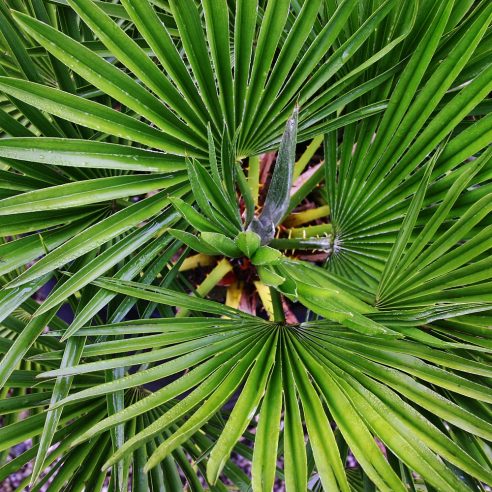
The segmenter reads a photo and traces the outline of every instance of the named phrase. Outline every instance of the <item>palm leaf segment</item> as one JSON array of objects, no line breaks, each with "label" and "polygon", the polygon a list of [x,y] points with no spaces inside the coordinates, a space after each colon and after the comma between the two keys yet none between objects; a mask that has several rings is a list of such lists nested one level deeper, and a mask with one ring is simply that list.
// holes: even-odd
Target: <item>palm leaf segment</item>
[{"label": "palm leaf segment", "polygon": [[[135,490],[182,489],[180,470],[193,490],[202,490],[197,471],[214,487],[223,487],[221,476],[243,485],[248,479],[228,458],[233,451],[253,460],[253,490],[271,490],[276,473],[292,491],[311,489],[358,490],[361,481],[386,491],[406,490],[422,479],[429,490],[475,490],[492,481],[486,441],[490,441],[490,352],[488,281],[490,151],[486,151],[491,118],[475,118],[467,125],[460,122],[487,110],[482,101],[491,90],[490,66],[483,54],[492,7],[481,1],[473,10],[448,1],[421,5],[384,2],[350,33],[343,27],[364,17],[364,7],[355,15],[355,2],[341,2],[336,14],[316,2],[271,2],[257,5],[262,21],[257,25],[254,2],[236,2],[234,9],[203,2],[204,25],[194,1],[172,2],[159,12],[146,2],[123,1],[121,6],[82,0],[67,1],[99,40],[76,41],[50,26],[52,19],[38,1],[29,18],[0,6],[2,32],[9,45],[9,77],[2,77],[2,127],[11,137],[0,140],[0,151],[16,193],[4,192],[2,232],[10,236],[47,229],[41,238],[34,234],[2,246],[0,267],[10,287],[2,290],[1,386],[15,394],[2,401],[2,414],[9,416],[28,408],[43,408],[51,398],[50,410],[1,428],[2,451],[20,441],[40,435],[39,443],[0,469],[2,479],[37,455],[34,477],[63,455],[36,489],[53,476],[52,490],[83,481],[91,491],[102,486],[101,466],[113,466],[112,488],[123,490],[132,466]],[[167,194],[188,197],[186,169],[201,173],[199,164],[187,165],[183,155],[206,161],[211,142],[219,143],[221,180],[242,179],[235,159],[276,147],[295,100],[301,105],[298,140],[325,133],[326,194],[336,235],[328,270],[278,257],[268,262],[269,284],[290,299],[297,299],[320,316],[294,326],[263,320],[177,290],[178,269],[171,268],[159,286],[149,286],[181,245],[163,231],[183,226],[167,206]],[[226,235],[243,255],[252,256],[262,247],[254,236],[242,231],[232,206],[223,225],[237,224]],[[61,266],[69,273],[40,308],[30,298]],[[116,214],[107,204],[156,189],[167,190],[133,204],[123,203]],[[174,319],[169,305],[220,317]],[[77,309],[70,328],[54,312],[67,300]],[[140,387],[175,374],[175,380],[149,395]],[[51,54],[39,56],[39,48],[24,50],[26,32]],[[136,302],[144,316],[138,322],[121,322]],[[96,314],[113,299],[107,324],[98,324]],[[237,440],[255,428],[254,451]],[[23,274],[16,269],[48,251],[52,251]],[[362,469],[345,471],[349,449]],[[56,9],[65,26],[74,18],[62,5]],[[393,66],[384,55],[393,49],[404,62]],[[141,37],[132,38],[120,26],[135,25]],[[241,389],[233,410],[222,408],[237,390]],[[98,56],[109,51],[119,61],[113,65]],[[99,98],[105,94],[121,102],[121,109]],[[276,470],[277,451],[285,455],[283,470]],[[163,319],[146,319],[158,305]],[[107,181],[101,167],[119,175]],[[45,84],[54,77],[62,92]],[[227,48],[234,37],[234,62]],[[151,51],[163,71],[145,55]],[[75,304],[73,294],[82,291],[82,301]],[[152,150],[127,145],[130,140]],[[206,165],[214,176],[213,158]],[[325,119],[343,108],[343,115]],[[334,131],[343,125],[343,139]],[[48,324],[52,333],[40,336]],[[62,445],[50,451],[51,441]],[[153,217],[143,228],[135,226]]]},{"label": "palm leaf segment", "polygon": [[[30,80],[5,78],[1,82],[3,92],[67,120],[166,152],[183,155],[205,156],[207,149],[207,124],[210,123],[214,138],[221,141],[224,130],[234,140],[236,155],[254,155],[274,145],[291,110],[292,102],[298,99],[304,110],[300,125],[300,138],[306,138],[316,124],[318,134],[328,124],[335,128],[340,119],[336,117],[326,124],[326,117],[340,109],[350,100],[360,98],[361,92],[341,98],[340,94],[347,84],[337,83],[335,88],[322,88],[331,77],[355,55],[374,30],[396,7],[396,2],[387,2],[338,49],[324,62],[357,2],[344,2],[314,39],[310,36],[321,4],[320,0],[304,5],[293,24],[288,1],[268,2],[264,10],[254,1],[237,2],[235,9],[229,9],[226,0],[203,2],[201,11],[193,0],[170,2],[170,9],[180,37],[174,40],[149,2],[122,2],[126,16],[131,19],[162,70],[146,54],[144,49],[105,12],[102,5],[89,0],[69,0],[69,4],[124,68],[140,80],[142,84],[99,56],[97,52],[43,22],[20,13],[13,14],[23,29],[54,57],[92,85],[115,99],[128,109],[126,115],[76,95],[39,85],[42,75],[24,77]],[[43,153],[37,147],[39,140],[32,140],[32,158]],[[377,106],[361,110],[358,118],[382,109]],[[352,71],[344,79],[354,80],[360,75]],[[145,118],[146,122],[133,121],[132,113]],[[320,98],[326,104],[331,101],[329,111],[320,107]],[[51,149],[62,146],[65,142],[51,142]],[[182,48],[190,67],[187,67],[180,53]],[[257,25],[257,11],[262,13],[262,21]]]},{"label": "palm leaf segment", "polygon": [[[343,464],[348,447],[380,490],[405,490],[404,486],[372,438],[375,434],[406,466],[422,475],[429,484],[445,489],[454,486],[461,490],[469,490],[440,459],[438,455],[480,480],[488,480],[490,474],[477,458],[463,450],[450,433],[426,419],[419,409],[431,411],[475,439],[490,439],[490,426],[464,403],[469,397],[475,401],[491,402],[488,387],[472,378],[491,376],[487,364],[479,361],[481,348],[473,345],[440,342],[442,346],[434,348],[416,342],[359,334],[327,321],[315,321],[293,326],[263,321],[213,302],[178,295],[158,287],[144,287],[138,283],[102,279],[97,284],[108,290],[139,298],[223,315],[233,319],[215,318],[152,319],[85,328],[78,331],[75,338],[139,333],[142,337],[132,340],[134,349],[155,349],[132,356],[114,356],[128,351],[128,341],[109,341],[85,345],[82,353],[85,363],[42,373],[41,378],[82,376],[120,367],[162,361],[160,365],[76,392],[54,404],[54,409],[88,399],[92,401],[122,389],[126,390],[189,369],[186,374],[146,398],[127,405],[124,410],[107,417],[74,438],[75,444],[104,435],[104,431],[124,421],[135,420],[159,407],[161,416],[128,440],[105,465],[110,466],[161,434],[163,429],[174,429],[149,456],[146,470],[152,469],[182,445],[212,418],[238,388],[242,389],[207,463],[207,478],[214,484],[232,451],[245,452],[235,443],[250,425],[251,415],[261,403],[253,457],[253,482],[258,490],[268,490],[275,477],[275,463],[270,461],[277,453],[281,414],[284,424],[285,481],[292,487],[306,486],[307,464],[301,413],[296,401],[300,402],[319,476],[324,488],[336,486],[341,490],[349,490]],[[33,359],[46,363],[63,357],[63,350],[34,355]],[[327,415],[337,423],[337,430],[332,432]],[[98,360],[103,354],[110,354],[108,359]],[[409,405],[409,398],[418,406]]]}]

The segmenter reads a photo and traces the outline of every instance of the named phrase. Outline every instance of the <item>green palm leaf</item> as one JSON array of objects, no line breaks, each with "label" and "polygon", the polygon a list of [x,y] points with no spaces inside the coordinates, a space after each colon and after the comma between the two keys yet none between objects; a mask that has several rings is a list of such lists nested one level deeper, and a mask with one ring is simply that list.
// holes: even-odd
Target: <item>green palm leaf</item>
[{"label": "green palm leaf", "polygon": [[6,0],[0,4],[0,412],[0,482],[6,482],[25,469],[17,489],[143,491],[270,491],[279,486],[291,491],[486,491],[492,483],[491,352],[491,126],[490,1],[309,0],[120,0]]}]

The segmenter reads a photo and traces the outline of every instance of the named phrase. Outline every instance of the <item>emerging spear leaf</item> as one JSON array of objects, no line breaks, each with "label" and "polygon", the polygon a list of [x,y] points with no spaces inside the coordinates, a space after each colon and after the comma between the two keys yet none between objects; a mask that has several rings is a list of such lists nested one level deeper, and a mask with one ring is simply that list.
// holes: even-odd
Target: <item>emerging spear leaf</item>
[{"label": "emerging spear leaf", "polygon": [[251,222],[249,229],[260,236],[262,244],[266,244],[273,239],[276,227],[280,222],[289,208],[292,179],[295,161],[295,153],[297,138],[299,107],[296,105],[292,114],[287,122],[280,146],[275,167],[261,214]]}]

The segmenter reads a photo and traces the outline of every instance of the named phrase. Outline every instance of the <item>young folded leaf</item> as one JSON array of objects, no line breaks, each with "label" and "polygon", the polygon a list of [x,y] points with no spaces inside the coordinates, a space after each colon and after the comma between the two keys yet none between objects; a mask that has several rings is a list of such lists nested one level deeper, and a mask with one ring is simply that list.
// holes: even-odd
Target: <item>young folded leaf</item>
[{"label": "young folded leaf", "polygon": [[295,152],[297,140],[297,132],[299,111],[299,107],[296,105],[292,114],[288,120],[282,138],[275,167],[261,214],[256,218],[254,218],[249,226],[249,230],[255,232],[260,236],[262,244],[266,244],[272,240],[274,236],[276,227],[283,218],[289,207],[292,179],[295,161]]},{"label": "young folded leaf", "polygon": [[253,256],[260,246],[261,240],[259,236],[255,233],[250,231],[245,231],[247,232],[242,232],[236,237],[235,241],[238,247],[245,256],[249,258]]},{"label": "young folded leaf", "polygon": [[242,252],[233,240],[224,235],[219,233],[209,232],[203,232],[200,237],[202,241],[209,245],[214,249],[226,256],[234,258],[241,256]]}]

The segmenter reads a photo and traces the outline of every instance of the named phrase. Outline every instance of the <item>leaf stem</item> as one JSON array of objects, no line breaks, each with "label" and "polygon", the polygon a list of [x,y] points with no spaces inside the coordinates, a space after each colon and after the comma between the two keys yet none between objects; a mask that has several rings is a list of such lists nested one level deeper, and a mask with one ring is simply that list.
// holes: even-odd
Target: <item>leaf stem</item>
[{"label": "leaf stem", "polygon": [[[212,271],[208,275],[202,283],[197,287],[195,292],[198,297],[204,297],[221,281],[224,276],[232,270],[232,266],[226,258],[224,258],[220,261],[219,261]],[[184,308],[176,314],[176,317],[183,317],[188,315],[189,310]]]},{"label": "leaf stem", "polygon": [[248,176],[247,180],[250,191],[256,207],[258,205],[259,191],[260,162],[260,156],[253,156],[249,158]]},{"label": "leaf stem", "polygon": [[282,250],[292,249],[293,250],[319,250],[329,252],[332,250],[333,243],[331,235],[326,237],[315,238],[281,238],[272,240],[269,244],[271,247]]},{"label": "leaf stem", "polygon": [[273,312],[274,321],[281,322],[285,322],[285,317],[282,300],[281,295],[277,290],[270,286],[270,293],[272,302]]}]

